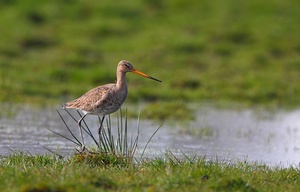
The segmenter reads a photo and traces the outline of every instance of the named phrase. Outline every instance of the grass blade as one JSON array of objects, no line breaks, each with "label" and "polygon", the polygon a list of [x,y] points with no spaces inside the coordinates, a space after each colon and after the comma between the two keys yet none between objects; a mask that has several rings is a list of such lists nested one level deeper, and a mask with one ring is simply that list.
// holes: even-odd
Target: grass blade
[{"label": "grass blade", "polygon": [[148,145],[154,136],[162,126],[164,124],[162,123],[155,131],[151,136],[150,138],[147,142],[143,150],[141,156],[141,160],[143,158],[144,154],[145,151]]}]

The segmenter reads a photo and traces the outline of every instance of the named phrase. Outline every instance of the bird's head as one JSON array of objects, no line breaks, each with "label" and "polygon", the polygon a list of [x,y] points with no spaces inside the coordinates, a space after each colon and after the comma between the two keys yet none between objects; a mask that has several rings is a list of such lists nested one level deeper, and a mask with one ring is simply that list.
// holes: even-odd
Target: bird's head
[{"label": "bird's head", "polygon": [[149,78],[156,81],[161,82],[161,81],[148,75],[137,70],[133,67],[131,63],[125,60],[121,60],[118,65],[117,70],[123,72],[132,72],[136,74],[140,75],[144,77]]}]

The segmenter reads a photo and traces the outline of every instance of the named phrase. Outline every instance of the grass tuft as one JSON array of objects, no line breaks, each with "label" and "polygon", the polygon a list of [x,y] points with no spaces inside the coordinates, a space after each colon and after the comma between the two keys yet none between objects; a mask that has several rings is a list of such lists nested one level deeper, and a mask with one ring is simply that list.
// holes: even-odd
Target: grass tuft
[{"label": "grass tuft", "polygon": [[[83,163],[88,164],[92,166],[97,166],[101,165],[103,166],[118,165],[123,166],[130,165],[135,159],[135,155],[138,149],[138,142],[140,131],[139,122],[139,118],[137,121],[137,131],[136,136],[129,137],[128,132],[128,128],[127,109],[124,117],[121,109],[120,108],[117,118],[117,122],[116,127],[114,127],[110,115],[107,116],[107,118],[99,116],[99,120],[98,135],[93,134],[91,130],[92,128],[83,119],[82,126],[83,132],[89,136],[95,145],[90,146],[84,151],[80,153],[75,153],[74,160],[78,163]],[[71,128],[69,124],[67,123],[66,118],[61,112],[57,111],[59,116],[63,122],[67,130],[70,134],[71,138],[54,131],[50,130],[54,133],[62,137],[80,147],[81,143],[80,139],[73,133],[74,128]],[[77,113],[79,118],[67,110],[63,111],[66,113],[67,117],[70,118],[77,124],[78,119],[82,117],[82,115],[78,110]],[[140,160],[142,160],[145,151],[149,143],[161,127],[160,125],[149,139],[141,153]],[[113,133],[113,129],[117,130],[116,133]]]},{"label": "grass tuft", "polygon": [[91,167],[100,167],[98,166],[105,167],[114,166],[125,167],[131,164],[132,162],[131,163],[132,158],[129,158],[127,157],[114,154],[106,153],[99,153],[99,151],[93,152],[89,151],[88,153],[79,153],[75,154],[72,158],[73,158],[75,163],[83,164],[88,165]]}]

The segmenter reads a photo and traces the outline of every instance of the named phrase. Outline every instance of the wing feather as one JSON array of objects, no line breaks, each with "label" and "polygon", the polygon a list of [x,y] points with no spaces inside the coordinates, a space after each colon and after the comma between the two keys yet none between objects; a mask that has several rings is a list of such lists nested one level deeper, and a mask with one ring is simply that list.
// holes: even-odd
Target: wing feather
[{"label": "wing feather", "polygon": [[99,86],[94,88],[90,90],[86,93],[80,97],[74,100],[67,102],[64,106],[64,108],[70,108],[79,109],[90,113],[94,112],[99,104],[108,97],[110,90],[116,85],[114,84],[107,84],[105,85]]}]

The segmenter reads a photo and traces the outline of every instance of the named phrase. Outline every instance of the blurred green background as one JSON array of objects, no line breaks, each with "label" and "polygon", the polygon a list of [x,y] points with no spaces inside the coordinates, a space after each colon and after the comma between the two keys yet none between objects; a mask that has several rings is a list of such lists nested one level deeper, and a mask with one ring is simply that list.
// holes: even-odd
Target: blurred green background
[{"label": "blurred green background", "polygon": [[128,74],[129,92],[127,102],[134,103],[143,101],[151,103],[153,111],[158,106],[184,113],[184,102],[242,103],[248,106],[255,105],[287,107],[300,107],[300,1],[296,0],[245,1],[227,0],[142,0],[114,1],[104,0],[100,1],[86,0],[0,0],[0,101],[49,105],[61,103],[78,97],[95,86],[115,81],[115,71],[118,62],[123,59],[130,61],[137,69],[164,81],[160,84],[133,74]]}]

